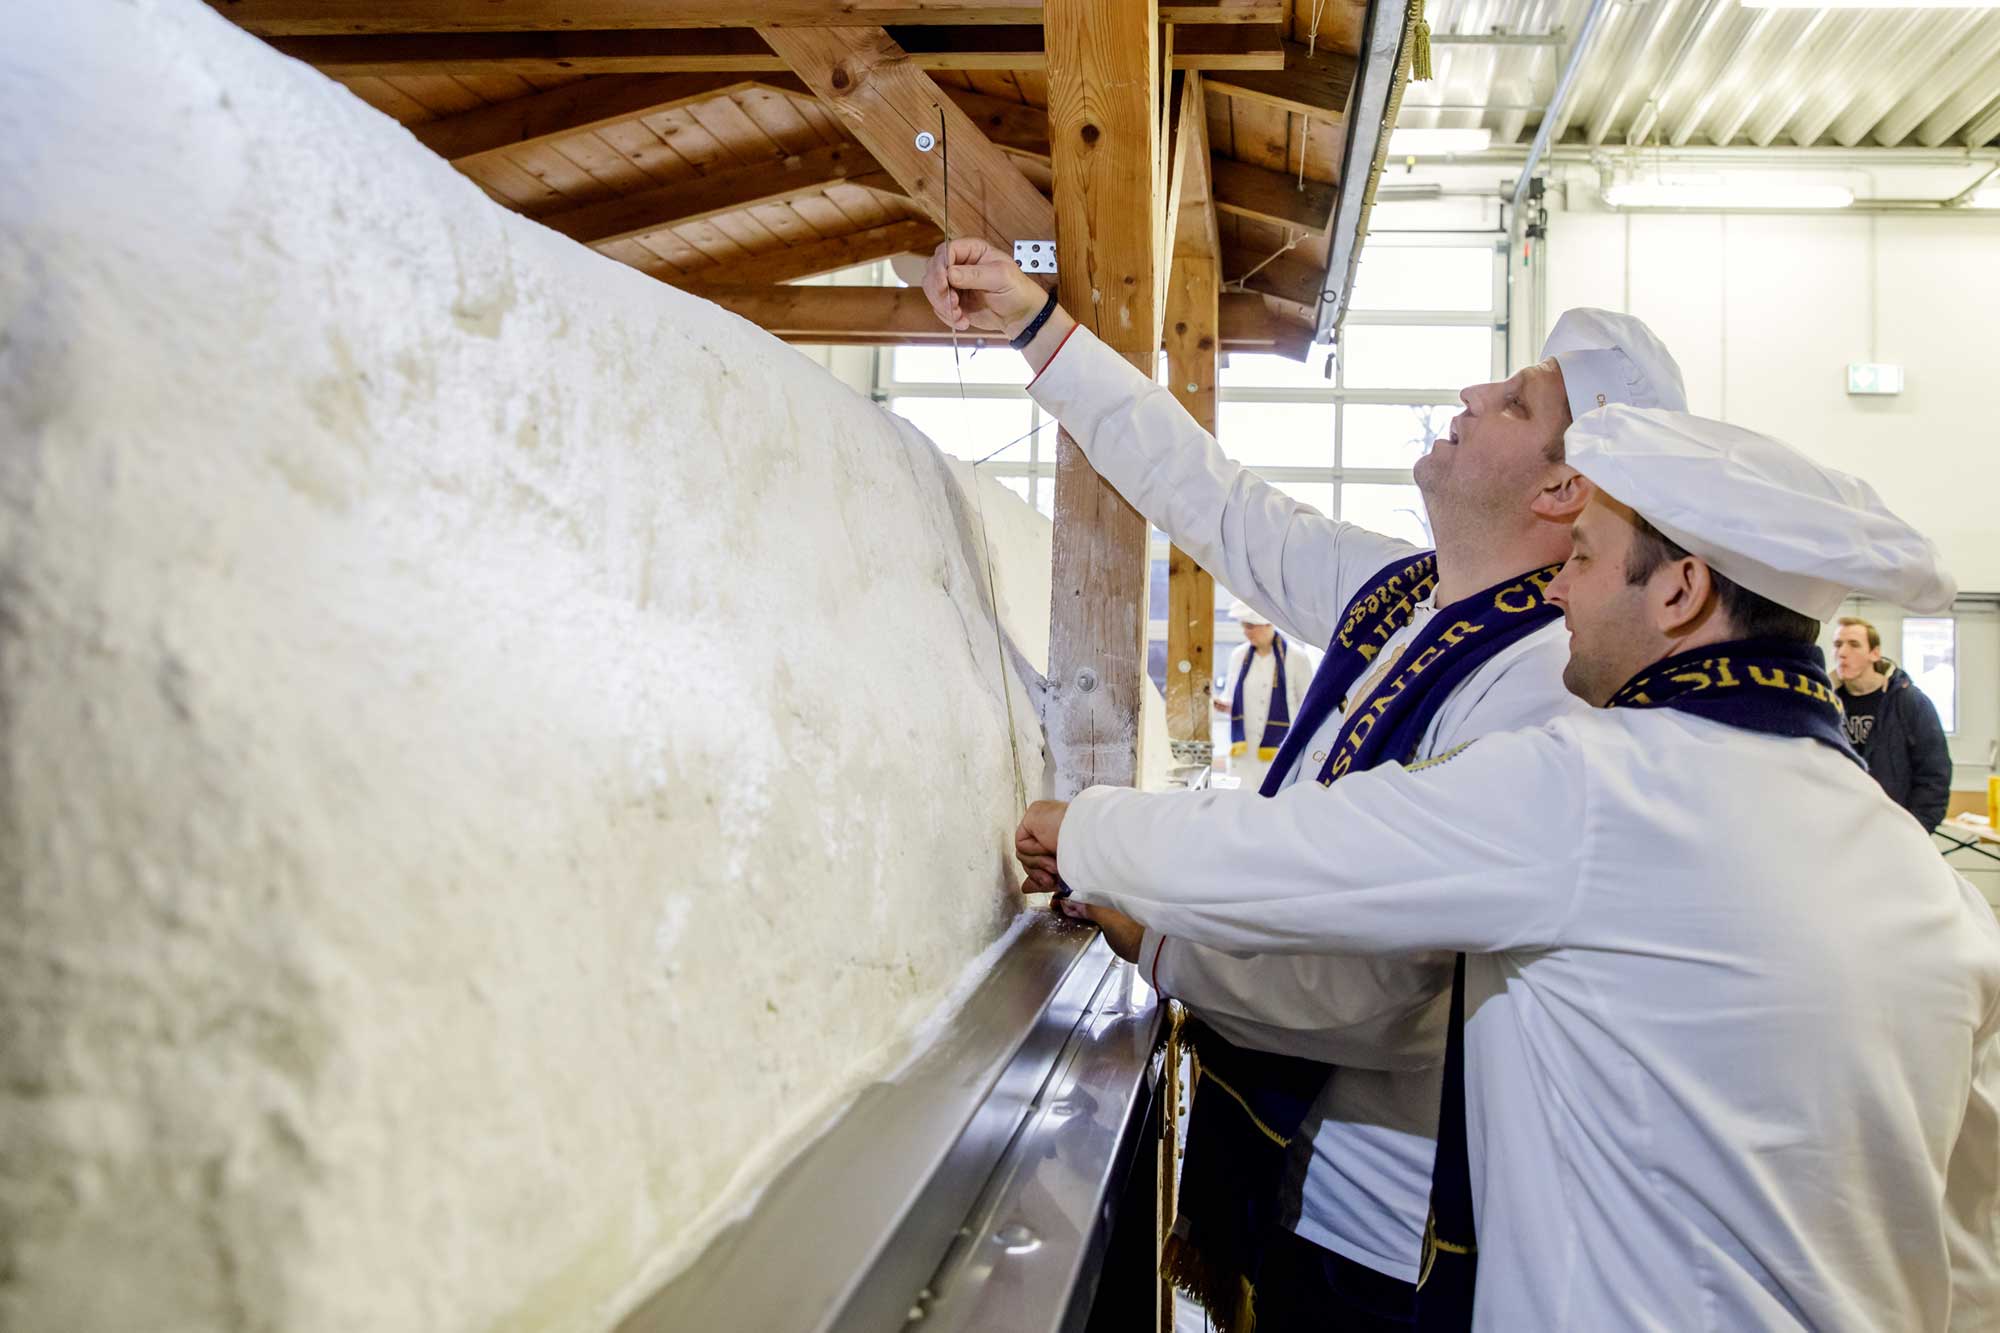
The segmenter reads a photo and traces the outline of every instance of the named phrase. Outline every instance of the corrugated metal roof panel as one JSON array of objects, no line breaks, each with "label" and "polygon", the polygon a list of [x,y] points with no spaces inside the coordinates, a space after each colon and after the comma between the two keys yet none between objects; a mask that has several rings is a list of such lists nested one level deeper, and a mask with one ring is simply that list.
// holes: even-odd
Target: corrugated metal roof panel
[{"label": "corrugated metal roof panel", "polygon": [[[1748,9],[1731,0],[1616,0],[1586,58],[1558,141],[1610,145],[1756,145],[1922,147],[1987,145],[2000,137],[2000,12],[1971,10],[1904,11]],[[1428,13],[1437,38],[1434,82],[1411,85],[1403,104],[1404,126],[1490,127],[1497,143],[1524,143],[1532,137],[1591,0],[1433,0]],[[1560,34],[1562,41],[1546,44],[1453,44],[1453,36],[1497,34],[1527,37]]]}]

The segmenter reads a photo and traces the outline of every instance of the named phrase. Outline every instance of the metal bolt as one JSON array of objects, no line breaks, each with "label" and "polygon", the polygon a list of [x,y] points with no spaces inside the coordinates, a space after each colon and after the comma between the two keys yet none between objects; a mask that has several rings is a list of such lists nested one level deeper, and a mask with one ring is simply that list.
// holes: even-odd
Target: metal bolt
[{"label": "metal bolt", "polygon": [[1098,677],[1094,670],[1086,667],[1078,671],[1075,682],[1079,691],[1086,694],[1094,691],[1098,685]]},{"label": "metal bolt", "polygon": [[936,143],[936,138],[930,131],[921,131],[916,134],[914,142],[916,147],[919,151],[927,153],[932,150]]},{"label": "metal bolt", "polygon": [[1016,1222],[1003,1227],[995,1234],[995,1240],[999,1242],[1008,1253],[1016,1254],[1027,1253],[1039,1248],[1040,1238],[1026,1225]]},{"label": "metal bolt", "polygon": [[1191,662],[1184,659],[1178,662],[1177,671],[1183,674],[1187,674],[1191,672]]}]

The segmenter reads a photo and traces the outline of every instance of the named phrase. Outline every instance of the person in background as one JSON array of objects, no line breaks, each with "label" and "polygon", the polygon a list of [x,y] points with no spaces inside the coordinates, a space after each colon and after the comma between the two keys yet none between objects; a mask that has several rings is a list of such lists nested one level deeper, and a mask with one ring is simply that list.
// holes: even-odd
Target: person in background
[{"label": "person in background", "polygon": [[1260,613],[1238,598],[1231,606],[1229,614],[1241,624],[1246,641],[1232,653],[1225,691],[1214,698],[1214,709],[1230,717],[1230,770],[1245,788],[1260,787],[1293,719],[1297,718],[1315,667],[1309,650],[1293,645]]},{"label": "person in background", "polygon": [[1847,736],[1883,790],[1928,832],[1942,822],[1948,806],[1952,769],[1945,734],[1933,703],[1894,662],[1881,654],[1879,632],[1872,623],[1856,617],[1841,617],[1834,642],[1839,698],[1844,709]]}]

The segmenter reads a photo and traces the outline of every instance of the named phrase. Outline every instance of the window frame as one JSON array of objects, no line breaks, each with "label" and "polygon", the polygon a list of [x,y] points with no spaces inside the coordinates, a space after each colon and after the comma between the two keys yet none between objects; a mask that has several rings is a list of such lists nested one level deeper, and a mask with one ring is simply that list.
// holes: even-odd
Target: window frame
[{"label": "window frame", "polygon": [[[1351,388],[1345,384],[1344,358],[1334,357],[1332,378],[1322,387],[1289,386],[1265,388],[1217,383],[1218,407],[1227,402],[1330,405],[1333,415],[1332,465],[1251,467],[1252,473],[1272,482],[1318,482],[1331,484],[1332,518],[1342,518],[1342,490],[1347,484],[1413,485],[1412,469],[1345,466],[1346,406],[1457,406],[1460,397],[1456,391],[1431,389]],[[1485,309],[1349,311],[1344,326],[1489,327],[1491,332],[1490,378],[1501,380],[1508,374],[1507,299],[1507,252],[1505,231],[1411,231],[1369,237],[1369,246],[1490,249],[1492,281]],[[979,470],[996,478],[1026,478],[1030,502],[1045,512],[1044,500],[1052,495],[1056,466],[1053,420],[1027,397],[1025,386],[900,380],[895,377],[893,348],[875,348],[873,357],[872,398],[885,407],[896,397],[963,398],[969,402],[998,399],[1028,400],[1031,408],[1027,460],[982,462]],[[1215,660],[1218,672],[1226,666],[1229,651],[1243,639],[1239,627],[1225,615],[1231,591],[1218,587]],[[1149,533],[1148,563],[1166,560],[1170,544],[1160,533]],[[1147,643],[1165,639],[1166,622],[1148,618]]]},{"label": "window frame", "polygon": [[[1949,611],[1942,615],[1920,616],[1904,615],[1898,626],[1898,650],[1897,665],[1910,676],[1912,685],[1923,690],[1935,708],[1938,701],[1935,693],[1923,685],[1909,666],[1908,636],[1911,623],[1943,623],[1949,627],[1951,638],[1952,687],[1949,701],[1949,720],[1942,728],[1947,738],[1956,735],[1960,712],[1960,678],[1958,654],[1961,639],[1956,611]],[[1941,717],[1941,724],[1948,720]]]}]

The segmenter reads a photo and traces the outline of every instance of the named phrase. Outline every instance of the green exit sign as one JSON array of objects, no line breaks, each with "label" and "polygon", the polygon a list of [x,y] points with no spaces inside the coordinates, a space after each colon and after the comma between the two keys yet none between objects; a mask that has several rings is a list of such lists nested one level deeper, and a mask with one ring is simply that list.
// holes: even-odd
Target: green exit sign
[{"label": "green exit sign", "polygon": [[1881,363],[1849,363],[1847,367],[1847,392],[1851,395],[1897,395],[1903,391],[1903,369],[1900,365]]}]

